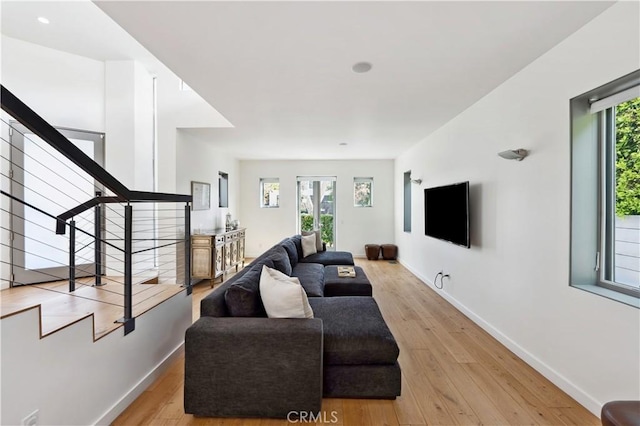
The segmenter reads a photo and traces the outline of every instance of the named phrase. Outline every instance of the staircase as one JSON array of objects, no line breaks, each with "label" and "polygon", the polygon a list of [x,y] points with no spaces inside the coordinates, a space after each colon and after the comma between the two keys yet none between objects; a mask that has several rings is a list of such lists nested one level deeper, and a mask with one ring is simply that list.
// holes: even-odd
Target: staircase
[{"label": "staircase", "polygon": [[2,161],[1,215],[2,233],[9,237],[2,239],[2,267],[10,269],[10,288],[1,291],[0,318],[6,318],[31,309],[40,310],[40,336],[44,337],[91,316],[94,323],[94,341],[121,327],[126,335],[134,331],[136,318],[154,306],[183,291],[191,295],[190,266],[190,195],[135,191],[128,188],[106,170],[80,146],[48,123],[2,85],[1,96],[2,109],[10,118],[3,116]]}]

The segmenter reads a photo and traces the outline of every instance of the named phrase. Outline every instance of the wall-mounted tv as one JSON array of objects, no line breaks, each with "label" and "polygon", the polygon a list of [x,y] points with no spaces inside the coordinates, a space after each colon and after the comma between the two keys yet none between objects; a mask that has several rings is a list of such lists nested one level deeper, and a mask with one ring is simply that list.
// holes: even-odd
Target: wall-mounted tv
[{"label": "wall-mounted tv", "polygon": [[450,242],[454,244],[470,248],[470,234],[469,229],[470,225],[469,214],[469,181],[449,185],[424,189],[425,201],[425,234],[428,236]]}]

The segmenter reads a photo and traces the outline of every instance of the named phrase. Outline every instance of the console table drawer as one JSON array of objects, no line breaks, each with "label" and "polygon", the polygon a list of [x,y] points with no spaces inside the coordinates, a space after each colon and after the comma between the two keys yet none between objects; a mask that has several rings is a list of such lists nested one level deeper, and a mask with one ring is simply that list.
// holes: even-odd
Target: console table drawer
[{"label": "console table drawer", "polygon": [[205,236],[193,236],[192,239],[192,245],[194,246],[207,247],[211,247],[212,243],[211,241],[211,237]]}]

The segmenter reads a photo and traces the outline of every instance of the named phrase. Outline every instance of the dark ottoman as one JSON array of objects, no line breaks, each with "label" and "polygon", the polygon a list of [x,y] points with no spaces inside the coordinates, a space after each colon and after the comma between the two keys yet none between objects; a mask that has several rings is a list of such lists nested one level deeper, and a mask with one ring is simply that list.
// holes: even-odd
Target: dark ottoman
[{"label": "dark ottoman", "polygon": [[640,401],[612,401],[605,403],[601,410],[601,422],[603,426],[631,426],[640,425]]},{"label": "dark ottoman", "polygon": [[397,256],[397,253],[398,249],[396,245],[392,244],[382,244],[381,247],[382,255],[383,259],[388,260],[395,260]]},{"label": "dark ottoman", "polygon": [[335,265],[331,265],[324,268],[324,297],[341,296],[372,296],[372,287],[362,268],[357,266],[353,266],[356,273],[356,277],[338,277],[338,267]]},{"label": "dark ottoman", "polygon": [[380,252],[380,246],[376,244],[366,244],[365,246],[365,250],[366,256],[368,260],[376,260],[379,258]]}]

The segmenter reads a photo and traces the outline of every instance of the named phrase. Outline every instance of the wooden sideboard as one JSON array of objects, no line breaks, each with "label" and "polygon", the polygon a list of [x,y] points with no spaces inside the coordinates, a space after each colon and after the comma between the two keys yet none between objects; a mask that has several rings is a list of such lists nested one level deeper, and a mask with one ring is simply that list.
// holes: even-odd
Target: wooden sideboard
[{"label": "wooden sideboard", "polygon": [[239,228],[239,229],[227,231],[223,229],[214,230],[191,235],[191,277],[194,279],[210,279],[212,287],[215,279],[219,277],[224,281],[224,275],[234,267],[237,272],[239,264],[244,268],[245,254],[245,228]]}]

